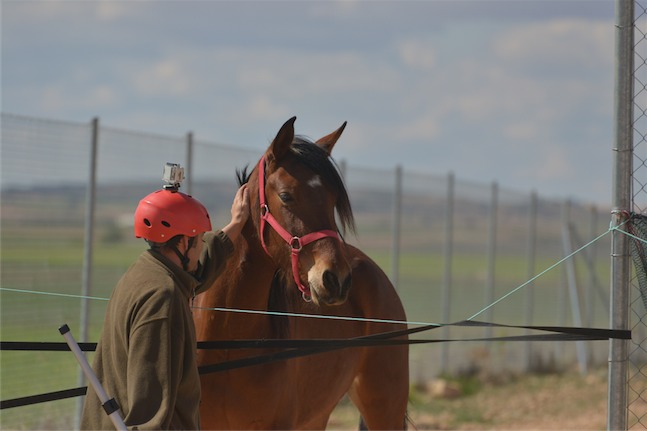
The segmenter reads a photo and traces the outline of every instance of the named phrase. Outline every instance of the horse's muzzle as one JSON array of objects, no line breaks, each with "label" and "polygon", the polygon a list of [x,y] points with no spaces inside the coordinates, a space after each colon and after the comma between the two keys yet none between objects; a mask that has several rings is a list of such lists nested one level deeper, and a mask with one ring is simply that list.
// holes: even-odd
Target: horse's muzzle
[{"label": "horse's muzzle", "polygon": [[317,298],[318,302],[328,305],[339,305],[343,303],[347,300],[350,288],[352,284],[352,276],[349,274],[341,281],[336,273],[332,271],[326,270],[323,274],[323,292],[317,292]]}]

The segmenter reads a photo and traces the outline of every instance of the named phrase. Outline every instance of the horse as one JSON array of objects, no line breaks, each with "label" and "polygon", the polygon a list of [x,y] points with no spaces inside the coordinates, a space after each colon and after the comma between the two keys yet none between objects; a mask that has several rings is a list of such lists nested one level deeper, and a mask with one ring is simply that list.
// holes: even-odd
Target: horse
[{"label": "horse", "polygon": [[[202,429],[325,429],[336,405],[347,394],[360,413],[360,427],[395,430],[406,428],[409,387],[409,351],[406,342],[406,315],[396,291],[386,275],[372,259],[343,239],[343,233],[356,231],[352,210],[341,175],[330,155],[346,124],[315,142],[294,133],[295,116],[282,126],[257,165],[250,173],[238,171],[239,182],[248,184],[251,214],[234,246],[233,255],[214,284],[194,299],[194,320],[197,340],[293,340],[348,339],[404,330],[403,344],[354,347],[323,351],[310,355],[201,375],[200,421]],[[247,349],[197,350],[198,367],[238,360],[261,354],[281,351],[275,347],[260,351]],[[221,308],[251,311],[247,313],[222,311]]]}]

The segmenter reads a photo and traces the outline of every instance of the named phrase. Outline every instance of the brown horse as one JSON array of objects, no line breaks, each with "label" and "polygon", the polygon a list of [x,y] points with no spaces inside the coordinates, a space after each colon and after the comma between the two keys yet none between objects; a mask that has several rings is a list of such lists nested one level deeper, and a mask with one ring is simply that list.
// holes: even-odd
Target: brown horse
[{"label": "brown horse", "polygon": [[[406,316],[397,293],[383,271],[360,250],[344,242],[338,232],[336,213],[343,231],[354,230],[354,220],[348,196],[338,171],[329,157],[346,124],[314,143],[293,134],[295,117],[285,123],[255,169],[248,175],[243,171],[241,182],[247,181],[252,213],[235,245],[235,251],[215,285],[195,299],[194,318],[198,340],[346,339],[405,329]],[[369,429],[404,429],[409,387],[408,348],[407,344],[395,346],[352,347],[275,362],[202,375],[201,427],[207,429],[324,429],[334,408],[347,392]],[[230,350],[198,350],[199,366],[235,360],[278,350],[228,349]],[[224,312],[220,308],[261,311],[282,311],[288,315]],[[308,318],[301,315],[357,317],[361,320]]]}]

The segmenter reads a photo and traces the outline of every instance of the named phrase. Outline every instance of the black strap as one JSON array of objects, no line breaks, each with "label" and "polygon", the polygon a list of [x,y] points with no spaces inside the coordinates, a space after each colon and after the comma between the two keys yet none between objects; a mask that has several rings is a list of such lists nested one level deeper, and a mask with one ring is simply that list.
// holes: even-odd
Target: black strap
[{"label": "black strap", "polygon": [[118,404],[114,398],[109,399],[109,400],[102,404],[102,406],[107,415],[109,416],[116,411],[118,411],[120,408]]},{"label": "black strap", "polygon": [[[562,339],[566,341],[572,340],[571,335],[583,340],[626,339],[631,339],[631,330],[616,330],[596,328],[567,327],[555,326],[526,326],[508,325],[475,321],[461,321],[446,325],[429,325],[398,331],[387,332],[351,339],[294,339],[290,340],[282,339],[236,340],[198,341],[197,348],[210,350],[217,349],[290,348],[308,348],[333,344],[338,344],[344,347],[396,344],[398,343],[365,342],[359,340],[370,340],[391,339],[402,336],[435,329],[444,326],[487,327],[501,327],[533,330],[557,333],[558,337],[552,339],[557,340]],[[70,351],[69,346],[64,342],[27,342],[5,341],[0,343],[0,351]],[[477,339],[445,339],[441,340],[408,340],[410,344],[464,341],[476,341]],[[97,343],[78,343],[81,351],[96,351]],[[515,341],[528,341],[541,339],[538,335],[516,336]],[[503,340],[500,336],[493,339]]]},{"label": "black strap", "polygon": [[70,389],[36,395],[0,401],[0,410],[3,409],[23,406],[46,402],[53,401],[85,395],[87,391],[87,387],[80,387],[78,388]]},{"label": "black strap", "polygon": [[[4,341],[0,343],[0,350],[5,351],[70,351],[69,345],[65,342],[16,342]],[[98,343],[77,343],[82,351],[95,351]]]},{"label": "black strap", "polygon": [[395,331],[348,339],[288,340],[236,340],[198,343],[203,349],[214,348],[246,348],[255,347],[274,348],[287,347],[289,350],[228,361],[199,367],[199,373],[204,374],[257,365],[279,361],[351,347],[360,347],[394,345],[470,341],[568,341],[620,339],[631,339],[631,330],[612,330],[592,328],[505,325],[474,321],[461,321],[446,326],[500,327],[529,329],[552,332],[551,334],[534,334],[515,336],[460,339],[417,340],[413,339],[396,339],[396,338],[422,331],[435,329],[442,326],[432,325],[399,331]]},{"label": "black strap", "polygon": [[[559,341],[588,340],[631,339],[631,330],[614,330],[595,328],[536,326],[516,326],[474,321],[462,321],[447,325],[431,325],[405,330],[381,333],[368,336],[349,339],[270,339],[236,340],[198,341],[196,348],[206,350],[281,348],[289,349],[338,346],[342,348],[387,345],[416,344],[463,341],[491,341],[495,340],[508,341],[542,341],[546,340]],[[509,337],[474,338],[466,339],[406,340],[392,340],[395,338],[438,328],[443,326],[490,327],[502,327],[550,332],[555,333],[551,335],[533,334]]]},{"label": "black strap", "polygon": [[[582,341],[617,339],[631,340],[631,331],[593,328],[550,326],[517,326],[475,321],[459,321],[448,325],[428,325],[415,328],[394,331],[347,339],[283,340],[279,339],[259,340],[239,340],[205,341],[198,342],[198,349],[277,348],[287,349],[282,351],[199,367],[200,374],[204,374],[267,363],[331,351],[344,348],[451,342],[480,341]],[[438,328],[444,326],[493,327],[518,328],[547,332],[550,334],[533,334],[514,336],[456,339],[407,339],[401,337]],[[0,409],[17,407],[85,395],[87,387],[71,389],[32,396],[0,401]],[[0,350],[41,351],[65,351],[70,349],[67,343],[49,342],[0,342]],[[96,349],[96,343],[78,343],[83,351],[92,351]]]}]

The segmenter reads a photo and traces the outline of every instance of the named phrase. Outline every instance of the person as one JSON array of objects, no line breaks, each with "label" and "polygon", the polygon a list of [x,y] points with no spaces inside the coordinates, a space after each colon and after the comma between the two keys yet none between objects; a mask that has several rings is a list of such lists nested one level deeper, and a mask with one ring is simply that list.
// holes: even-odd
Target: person
[{"label": "person", "polygon": [[[233,242],[240,233],[249,215],[249,205],[246,186],[242,186],[237,192],[232,204],[230,222],[219,231],[213,233],[208,212],[198,200],[171,187],[153,192],[140,201],[135,213],[135,236],[146,239],[150,248],[142,253],[117,283],[108,303],[104,323],[93,363],[93,369],[109,397],[113,397],[119,405],[125,423],[129,429],[199,429],[200,383],[196,360],[196,335],[190,305],[193,297],[211,285],[233,252]],[[112,429],[113,425],[94,390],[88,388],[81,419],[81,429]]]}]

